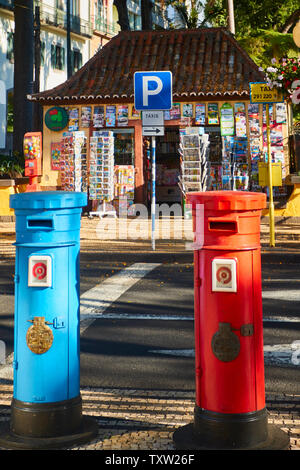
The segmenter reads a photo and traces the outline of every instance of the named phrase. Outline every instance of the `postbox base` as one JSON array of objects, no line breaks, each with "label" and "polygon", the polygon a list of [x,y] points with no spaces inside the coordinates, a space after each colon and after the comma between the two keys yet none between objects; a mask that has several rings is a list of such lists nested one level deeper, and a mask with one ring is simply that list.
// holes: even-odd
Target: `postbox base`
[{"label": "postbox base", "polygon": [[72,399],[59,402],[41,404],[33,403],[25,403],[15,399],[12,400],[11,413],[11,419],[10,423],[5,423],[1,433],[0,431],[0,447],[16,449],[32,449],[65,448],[90,441],[97,435],[98,429],[97,423],[93,418],[82,415],[81,396]]},{"label": "postbox base", "polygon": [[275,425],[268,424],[266,410],[262,410],[253,413],[237,414],[231,414],[213,413],[195,408],[195,422],[182,427],[176,430],[173,435],[173,440],[177,449],[202,450],[208,449],[223,450],[289,450],[290,440],[288,435]]},{"label": "postbox base", "polygon": [[0,427],[0,448],[15,450],[40,450],[69,448],[69,447],[86,443],[92,440],[97,435],[98,429],[94,419],[87,416],[83,416],[82,419],[81,429],[77,432],[70,435],[56,437],[38,438],[27,437],[15,434],[10,430],[10,424],[6,423]]}]

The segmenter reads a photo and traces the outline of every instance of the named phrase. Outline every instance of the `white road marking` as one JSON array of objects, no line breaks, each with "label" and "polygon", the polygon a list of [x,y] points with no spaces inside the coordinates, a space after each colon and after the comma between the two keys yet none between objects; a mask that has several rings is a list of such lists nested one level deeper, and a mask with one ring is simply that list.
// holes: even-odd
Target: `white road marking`
[{"label": "white road marking", "polygon": [[123,294],[149,273],[160,265],[160,263],[135,263],[116,274],[106,279],[102,282],[91,289],[82,294],[80,301],[80,334],[96,319],[102,316],[105,311]]},{"label": "white road marking", "polygon": [[[270,345],[266,345],[263,349],[264,353],[264,358],[265,364],[272,365],[284,365],[300,365],[300,341],[296,341],[290,344]],[[164,349],[160,349],[158,350],[150,350],[147,352],[151,353],[165,355],[169,355],[179,357],[186,357],[195,358],[195,349],[174,349],[170,350]]]}]

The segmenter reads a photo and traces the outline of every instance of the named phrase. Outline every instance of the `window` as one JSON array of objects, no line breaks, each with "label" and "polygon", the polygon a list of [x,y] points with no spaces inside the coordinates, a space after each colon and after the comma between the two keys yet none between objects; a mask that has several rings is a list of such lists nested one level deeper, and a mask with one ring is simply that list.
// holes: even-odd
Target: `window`
[{"label": "window", "polygon": [[14,61],[14,33],[12,32],[8,32],[7,35],[7,51],[6,56],[9,61],[12,62]]},{"label": "window", "polygon": [[64,48],[60,45],[51,45],[51,64],[53,68],[60,70],[64,70],[65,66],[65,52]]},{"label": "window", "polygon": [[72,68],[73,72],[75,72],[79,70],[82,66],[82,53],[78,50],[74,49],[73,51],[72,49]]}]

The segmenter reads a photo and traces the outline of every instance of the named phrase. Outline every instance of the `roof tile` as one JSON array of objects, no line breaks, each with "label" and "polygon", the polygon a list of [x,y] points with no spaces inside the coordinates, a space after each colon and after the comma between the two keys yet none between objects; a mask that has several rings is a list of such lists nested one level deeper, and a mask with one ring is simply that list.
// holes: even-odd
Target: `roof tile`
[{"label": "roof tile", "polygon": [[57,100],[61,100],[70,102],[75,100],[90,101],[92,96],[98,99],[117,99],[122,97],[133,98],[133,76],[136,71],[171,70],[173,77],[173,93],[177,100],[181,97],[230,95],[235,96],[249,96],[249,81],[263,81],[263,76],[256,65],[238,43],[229,31],[223,28],[205,28],[192,30],[136,31],[123,31],[111,40],[99,51],[77,72],[68,80],[52,89],[27,97],[31,99],[46,102],[51,100],[51,104]]}]

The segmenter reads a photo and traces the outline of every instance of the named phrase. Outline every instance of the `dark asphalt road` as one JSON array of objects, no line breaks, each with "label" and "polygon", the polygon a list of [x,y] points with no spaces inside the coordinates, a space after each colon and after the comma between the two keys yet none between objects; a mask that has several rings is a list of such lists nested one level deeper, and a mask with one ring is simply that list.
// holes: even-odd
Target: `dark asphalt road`
[{"label": "dark asphalt road", "polygon": [[[81,382],[83,386],[99,386],[162,389],[194,389],[194,360],[193,355],[179,356],[157,353],[162,350],[192,350],[194,346],[193,315],[193,257],[191,251],[182,254],[136,253],[81,253],[81,294],[133,263],[140,262],[157,262],[162,264],[127,291],[110,308],[108,312],[122,314],[153,314],[157,319],[97,319],[81,336]],[[264,345],[286,345],[300,340],[300,291],[299,270],[300,254],[287,254],[276,251],[276,253],[262,253],[262,276],[264,292],[276,292],[280,294],[276,299],[273,294],[263,300],[264,316],[269,320],[264,322]],[[13,315],[14,305],[13,286],[14,260],[0,261],[0,338],[6,343],[7,355],[13,351]],[[268,362],[265,367],[266,383],[266,391],[278,391],[278,393],[299,393],[300,364],[272,364]],[[165,320],[168,315],[178,316],[178,320]],[[277,316],[285,317],[279,322]],[[181,320],[182,316],[190,319]],[[274,317],[274,321],[270,321],[270,317]]]}]

